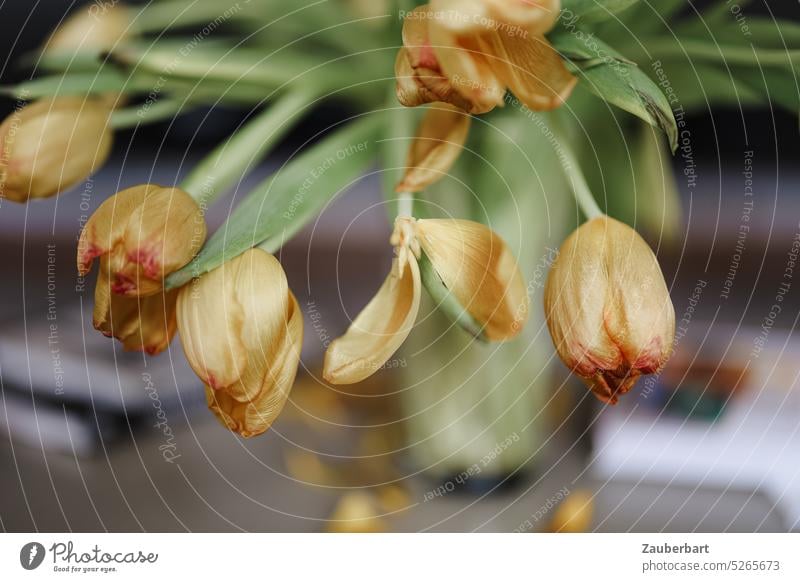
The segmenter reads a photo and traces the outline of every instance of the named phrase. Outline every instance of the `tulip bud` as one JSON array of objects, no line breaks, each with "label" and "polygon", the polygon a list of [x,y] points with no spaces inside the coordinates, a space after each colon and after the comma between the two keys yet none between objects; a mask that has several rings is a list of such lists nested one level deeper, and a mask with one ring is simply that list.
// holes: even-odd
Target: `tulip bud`
[{"label": "tulip bud", "polygon": [[96,329],[108,337],[114,337],[122,342],[124,349],[131,351],[144,351],[151,355],[157,355],[168,347],[176,331],[176,312],[177,290],[159,292],[146,297],[134,298],[123,297],[112,293],[107,269],[101,268],[95,290],[95,298],[93,324]]},{"label": "tulip bud", "polygon": [[280,413],[287,399],[298,368],[303,334],[303,318],[295,297],[289,290],[287,280],[279,262],[264,250],[252,249],[233,259],[181,289],[178,299],[178,327],[187,359],[195,372],[206,385],[206,396],[209,407],[226,427],[244,437],[251,437],[265,432]]},{"label": "tulip bud", "polygon": [[64,52],[73,54],[82,51],[88,52],[92,51],[97,52],[109,51],[116,45],[124,41],[131,31],[132,25],[131,13],[128,8],[120,4],[108,5],[93,4],[86,8],[82,8],[68,18],[53,32],[45,46],[45,52],[50,53]]},{"label": "tulip bud", "polygon": [[26,202],[30,199],[50,197],[83,181],[105,162],[111,150],[113,135],[108,123],[111,108],[101,100],[70,97],[61,97],[40,100],[15,111],[0,124],[0,196],[18,202]]},{"label": "tulip bud", "polygon": [[177,188],[167,188],[151,184],[146,184],[124,190],[104,201],[87,222],[81,234],[78,247],[78,271],[82,276],[88,273],[95,258],[101,257],[106,261],[110,272],[111,288],[114,293],[128,297],[145,296],[158,292],[162,288],[164,277],[188,264],[203,245],[207,232],[202,210],[190,195]]},{"label": "tulip bud", "polygon": [[493,231],[484,225],[472,221],[449,219],[423,219],[416,222],[416,232],[421,248],[446,287],[483,329],[483,334],[488,340],[499,341],[511,339],[521,331],[529,315],[529,301],[524,280],[514,256],[504,241]]},{"label": "tulip bud", "polygon": [[675,328],[674,311],[663,276],[654,253],[636,231],[616,220],[604,216],[590,220],[570,235],[563,245],[549,275],[545,291],[545,310],[549,329],[559,355],[566,365],[582,377],[601,401],[613,404],[633,387],[640,375],[654,373],[661,369],[671,355]]}]

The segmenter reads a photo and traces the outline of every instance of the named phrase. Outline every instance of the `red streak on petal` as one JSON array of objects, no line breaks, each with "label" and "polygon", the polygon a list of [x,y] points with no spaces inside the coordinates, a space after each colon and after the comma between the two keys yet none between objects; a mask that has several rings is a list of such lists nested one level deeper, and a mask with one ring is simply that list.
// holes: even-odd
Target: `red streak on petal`
[{"label": "red streak on petal", "polygon": [[88,272],[94,259],[99,257],[104,254],[105,250],[95,244],[90,242],[89,244],[84,246],[84,248],[80,249],[80,256],[79,260],[81,273]]},{"label": "red streak on petal", "polygon": [[220,385],[219,386],[218,382],[213,374],[208,374],[207,378],[207,382],[210,387],[214,390],[218,390],[224,387]]},{"label": "red streak on petal", "polygon": [[159,279],[162,271],[160,252],[153,249],[140,248],[128,254],[128,260],[140,265],[143,269],[147,277],[151,279]]},{"label": "red streak on petal", "polygon": [[436,71],[440,71],[440,67],[434,51],[428,40],[424,45],[420,47],[419,56],[419,61],[418,66]]},{"label": "red streak on petal", "polygon": [[125,295],[136,291],[137,287],[135,282],[127,276],[119,274],[115,274],[111,285],[111,289],[114,294]]},{"label": "red streak on petal", "polygon": [[663,353],[661,337],[654,337],[649,344],[638,356],[633,367],[644,374],[652,374],[658,371],[662,364],[662,353]]}]

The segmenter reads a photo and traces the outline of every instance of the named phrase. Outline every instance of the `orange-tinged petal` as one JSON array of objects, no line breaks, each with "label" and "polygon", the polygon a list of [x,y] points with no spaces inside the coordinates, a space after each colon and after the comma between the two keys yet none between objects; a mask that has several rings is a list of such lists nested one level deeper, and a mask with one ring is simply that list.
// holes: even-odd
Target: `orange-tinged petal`
[{"label": "orange-tinged petal", "polygon": [[177,188],[163,188],[149,194],[133,211],[128,221],[123,240],[127,259],[141,266],[146,277],[160,282],[165,276],[189,263],[201,248],[206,238],[206,226],[202,211],[195,200],[187,193]]},{"label": "orange-tinged petal", "polygon": [[110,252],[115,245],[122,241],[131,214],[144,200],[148,192],[157,186],[147,184],[128,188],[105,200],[91,216],[85,225],[81,233],[78,244],[77,265],[79,275],[84,276],[89,273],[94,259]]},{"label": "orange-tinged petal", "polygon": [[486,338],[495,341],[507,340],[517,335],[522,329],[529,315],[529,300],[524,280],[514,256],[502,238],[486,226],[473,221],[450,219],[426,219],[417,221],[418,240],[424,252],[444,284],[476,321],[483,325]]},{"label": "orange-tinged petal", "polygon": [[401,272],[396,264],[377,294],[351,324],[345,335],[333,341],[326,351],[323,376],[331,384],[352,384],[363,380],[377,371],[391,358],[408,336],[417,318],[421,295],[421,282],[418,264],[413,254],[409,254],[407,265]]},{"label": "orange-tinged petal", "polygon": [[403,29],[403,47],[399,51],[395,66],[398,100],[405,106],[413,106],[440,101],[454,105],[470,113],[484,113],[491,110],[497,104],[471,101],[471,92],[457,90],[450,79],[443,71],[438,60],[437,53],[431,45],[429,37],[429,26],[436,24],[431,21],[432,15],[425,5],[416,8],[404,22]]},{"label": "orange-tinged petal", "polygon": [[490,26],[498,28],[498,32],[510,34],[518,34],[514,29],[503,28],[502,24],[514,25],[518,26],[530,34],[539,35],[549,32],[555,25],[559,17],[561,9],[561,0],[482,0],[487,6],[488,11],[491,16]]},{"label": "orange-tinged petal", "polygon": [[236,383],[246,367],[248,359],[247,349],[238,332],[244,324],[244,314],[238,302],[227,298],[236,296],[230,273],[237,266],[230,261],[184,286],[178,296],[178,326],[185,355],[191,367],[204,383],[214,388],[220,388]]},{"label": "orange-tinged petal", "polygon": [[281,264],[270,254],[258,249],[251,249],[187,285],[181,292],[178,301],[178,324],[187,359],[195,372],[205,383],[217,390],[224,390],[234,399],[245,401],[254,398],[261,388],[264,374],[274,358],[275,349],[283,340],[289,304],[288,285]]},{"label": "orange-tinged petal", "polygon": [[206,391],[207,402],[211,410],[226,427],[244,437],[251,437],[265,432],[272,424],[282,410],[287,400],[297,372],[303,336],[303,326],[302,313],[294,296],[290,293],[289,311],[277,350],[270,361],[259,390],[250,398],[242,400],[234,398],[228,390],[215,390],[207,386]]},{"label": "orange-tinged petal", "polygon": [[166,276],[189,263],[201,248],[206,236],[206,227],[202,210],[188,194],[177,188],[166,188],[153,184],[146,184],[124,190],[106,200],[89,219],[79,241],[77,258],[79,274],[86,275],[94,259],[102,256],[110,269],[112,292],[129,297],[146,296],[161,291]]},{"label": "orange-tinged petal", "polygon": [[494,71],[494,61],[490,62],[484,48],[479,41],[480,37],[471,35],[459,36],[435,22],[431,22],[429,28],[430,42],[437,59],[439,66],[455,90],[471,103],[475,103],[476,109],[487,111],[504,104],[505,86]]},{"label": "orange-tinged petal", "polygon": [[554,27],[560,13],[560,0],[431,0],[430,4],[431,12],[438,15],[437,22],[460,35],[473,34],[489,31],[496,31],[523,36],[527,34],[544,34]]},{"label": "orange-tinged petal", "polygon": [[110,281],[106,270],[100,270],[95,291],[94,326],[106,336],[118,339],[127,351],[144,351],[154,356],[167,348],[176,332],[176,305],[178,290],[162,292],[146,297],[138,298],[122,297],[112,293]]},{"label": "orange-tinged petal", "polygon": [[420,192],[446,175],[461,153],[467,138],[471,121],[471,117],[457,107],[442,104],[438,104],[430,107],[423,118],[410,148],[407,163],[408,167],[403,178],[396,188],[396,192]]},{"label": "orange-tinged petal", "polygon": [[655,256],[649,246],[633,229],[618,221],[604,216],[589,220],[566,239],[549,275],[545,290],[545,314],[556,349],[565,364],[586,380],[590,387],[602,401],[614,404],[619,396],[630,390],[641,375],[657,372],[670,357],[674,341],[675,321],[674,311],[667,287]]},{"label": "orange-tinged petal", "polygon": [[519,38],[495,32],[480,36],[480,45],[484,51],[492,55],[491,65],[504,85],[508,86],[515,96],[529,108],[536,111],[551,110],[563,104],[572,92],[577,80],[567,69],[559,54],[544,37]]}]

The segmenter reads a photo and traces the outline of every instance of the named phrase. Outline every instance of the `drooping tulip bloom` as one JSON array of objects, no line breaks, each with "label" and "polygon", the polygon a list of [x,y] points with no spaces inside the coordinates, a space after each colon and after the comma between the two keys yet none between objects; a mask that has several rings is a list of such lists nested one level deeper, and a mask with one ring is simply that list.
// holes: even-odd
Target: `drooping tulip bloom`
[{"label": "drooping tulip bloom", "polygon": [[166,349],[174,336],[177,327],[176,316],[176,306],[178,290],[163,290],[145,297],[124,297],[113,293],[107,270],[101,268],[96,285],[93,322],[96,329],[108,337],[113,337],[120,341],[125,349],[131,351],[143,351],[154,356]]},{"label": "drooping tulip bloom", "polygon": [[103,100],[72,97],[60,97],[40,100],[25,106],[13,113],[0,124],[0,197],[17,202],[26,202],[31,199],[50,197],[78,184],[87,178],[105,162],[111,150],[113,135],[108,123],[111,109]]},{"label": "drooping tulip bloom", "polygon": [[417,221],[417,234],[420,246],[444,284],[466,310],[483,329],[483,336],[490,341],[506,341],[518,335],[527,321],[529,313],[529,299],[524,280],[514,255],[499,235],[484,225],[472,221],[452,219],[428,219]]},{"label": "drooping tulip bloom", "polygon": [[540,0],[533,2],[514,0],[431,0],[429,4],[417,7],[405,17],[402,47],[396,60],[397,94],[401,103],[410,107],[438,100],[450,103],[471,113],[484,113],[503,104],[506,90],[511,90],[519,100],[532,110],[549,110],[560,106],[569,96],[577,80],[567,69],[559,55],[544,36],[556,23],[560,9],[560,0]]},{"label": "drooping tulip bloom", "polygon": [[382,368],[407,338],[417,318],[422,288],[418,259],[424,254],[441,280],[462,306],[479,324],[485,337],[490,340],[500,341],[512,338],[521,330],[528,316],[528,299],[523,279],[514,258],[501,238],[485,226],[471,221],[448,219],[416,220],[405,216],[397,219],[391,242],[395,248],[396,257],[390,274],[377,294],[351,324],[345,335],[332,342],[326,353],[323,374],[326,380],[334,384],[352,384],[363,380]]},{"label": "drooping tulip bloom", "polygon": [[206,386],[206,394],[209,407],[226,427],[244,437],[251,437],[265,432],[282,410],[290,391],[298,368],[303,334],[303,318],[295,297],[290,291],[281,265],[273,256],[263,250],[252,249],[183,287],[178,296],[178,327],[186,356],[192,368]]},{"label": "drooping tulip bloom", "polygon": [[45,53],[61,53],[74,54],[78,52],[99,52],[111,50],[119,43],[123,42],[132,32],[133,15],[128,7],[120,3],[109,3],[93,3],[87,7],[81,7],[78,11],[71,15],[55,30],[46,43],[45,48]]},{"label": "drooping tulip bloom", "polygon": [[113,293],[128,297],[146,296],[161,291],[165,277],[189,263],[205,242],[206,228],[202,210],[190,195],[177,188],[167,188],[152,184],[146,184],[124,190],[104,201],[87,222],[79,240],[77,261],[79,274],[84,275],[89,272],[94,259],[100,258],[103,271],[108,270]]},{"label": "drooping tulip bloom", "polygon": [[549,329],[558,353],[566,365],[584,379],[590,388],[601,401],[613,404],[633,387],[640,375],[658,372],[667,361],[672,352],[675,327],[674,311],[664,279],[654,253],[636,231],[616,220],[603,216],[587,222],[570,235],[563,245],[549,275],[545,291],[545,310]]}]

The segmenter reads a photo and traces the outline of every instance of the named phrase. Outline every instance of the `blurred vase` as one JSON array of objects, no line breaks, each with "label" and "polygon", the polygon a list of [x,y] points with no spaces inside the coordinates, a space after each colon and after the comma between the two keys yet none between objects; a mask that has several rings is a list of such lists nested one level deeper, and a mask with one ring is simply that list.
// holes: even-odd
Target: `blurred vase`
[{"label": "blurred vase", "polygon": [[[465,474],[473,485],[479,481],[494,483],[535,462],[547,434],[546,404],[554,391],[550,364],[556,362],[543,314],[542,297],[546,276],[559,244],[574,221],[567,214],[574,208],[550,133],[532,117],[519,119],[520,112],[509,108],[492,116],[490,125],[477,128],[451,177],[434,187],[421,205],[423,213],[435,214],[437,208],[446,208],[450,217],[469,218],[487,224],[503,237],[517,257],[526,281],[532,309],[525,331],[509,343],[483,343],[475,340],[436,310],[430,298],[423,305],[418,323],[405,345],[401,396],[408,448],[416,468],[439,480]],[[472,195],[464,196],[465,185],[473,190]]]}]

